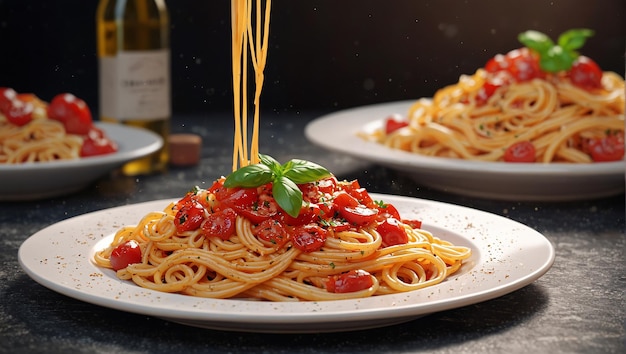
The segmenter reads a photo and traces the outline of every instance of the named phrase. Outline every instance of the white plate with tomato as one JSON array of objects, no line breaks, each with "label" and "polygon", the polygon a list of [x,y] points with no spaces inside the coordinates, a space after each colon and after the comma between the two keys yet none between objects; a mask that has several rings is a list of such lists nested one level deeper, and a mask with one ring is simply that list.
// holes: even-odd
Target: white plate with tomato
[{"label": "white plate with tomato", "polygon": [[392,149],[371,141],[366,141],[358,136],[357,132],[371,132],[384,126],[387,117],[396,114],[406,112],[416,100],[406,100],[358,107],[335,112],[318,118],[308,124],[305,130],[306,137],[316,145],[406,173],[419,184],[447,192],[468,196],[502,200],[547,201],[561,201],[591,199],[616,195],[624,193],[626,161],[581,164],[565,163],[518,163],[484,162],[423,156],[408,152]]},{"label": "white plate with tomato", "polygon": [[162,138],[148,130],[136,128],[119,124],[97,122],[93,124],[106,133],[109,138],[117,144],[117,151],[109,154],[84,157],[73,160],[62,160],[46,162],[15,164],[0,164],[0,201],[34,200],[58,196],[76,192],[84,188],[109,172],[129,161],[146,156],[158,150],[163,144]]},{"label": "white plate with tomato", "polygon": [[535,281],[548,271],[554,262],[555,252],[549,240],[535,230],[510,219],[474,209],[438,202],[400,196],[372,194],[372,198],[393,204],[404,217],[422,220],[423,229],[455,244],[471,247],[472,254],[457,273],[437,285],[405,293],[347,300],[329,301],[277,302],[239,299],[212,299],[158,291],[140,287],[131,281],[121,281],[112,269],[100,268],[92,261],[94,254],[109,245],[118,229],[125,225],[134,225],[147,213],[165,208],[172,200],[159,200],[102,210],[67,219],[41,230],[30,237],[21,246],[18,253],[19,264],[31,278],[51,290],[82,301],[113,309],[162,318],[170,321],[203,328],[249,332],[302,333],[336,332],[379,327],[413,320],[432,313],[471,305],[510,293]]},{"label": "white plate with tomato", "polygon": [[106,173],[126,162],[145,156],[156,151],[163,146],[163,141],[158,135],[145,130],[109,123],[94,123],[90,110],[85,101],[69,93],[58,94],[49,103],[42,100],[32,93],[21,94],[10,88],[0,87],[0,160],[0,200],[31,200],[56,196],[78,191]]}]

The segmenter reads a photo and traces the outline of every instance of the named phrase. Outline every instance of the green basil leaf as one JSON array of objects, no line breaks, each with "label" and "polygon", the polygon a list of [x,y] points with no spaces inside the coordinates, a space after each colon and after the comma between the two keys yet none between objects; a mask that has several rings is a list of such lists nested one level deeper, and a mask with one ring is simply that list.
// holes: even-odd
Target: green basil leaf
[{"label": "green basil leaf", "polygon": [[588,38],[594,36],[594,31],[589,29],[573,29],[565,32],[559,36],[558,41],[558,45],[568,52],[571,52],[582,47],[585,43]]},{"label": "green basil leaf", "polygon": [[302,203],[303,199],[301,191],[293,181],[283,176],[274,180],[272,191],[273,196],[279,206],[292,217],[297,217],[302,207]]},{"label": "green basil leaf", "polygon": [[272,181],[275,176],[268,166],[261,164],[254,164],[240,168],[229,175],[224,182],[224,186],[228,188],[237,187],[251,188],[263,185]]},{"label": "green basil leaf", "polygon": [[547,53],[540,58],[540,65],[543,70],[547,72],[556,72],[564,70],[568,70],[572,65],[577,56],[577,54],[566,51],[560,46],[555,46]]},{"label": "green basil leaf", "polygon": [[300,184],[314,182],[327,177],[331,176],[331,173],[325,168],[315,163],[308,161],[296,159],[293,159],[284,165],[283,175],[292,181],[297,184]]},{"label": "green basil leaf", "polygon": [[554,46],[547,52],[542,54],[539,59],[539,65],[543,71],[550,72],[557,72],[565,69],[569,66],[571,66],[571,55],[558,46]]},{"label": "green basil leaf", "polygon": [[518,40],[522,43],[527,47],[536,51],[540,53],[540,55],[549,51],[554,46],[554,42],[546,35],[540,32],[531,30],[518,34]]},{"label": "green basil leaf", "polygon": [[272,157],[268,155],[260,154],[259,153],[259,158],[261,162],[265,165],[277,176],[282,175],[282,167],[280,163]]}]

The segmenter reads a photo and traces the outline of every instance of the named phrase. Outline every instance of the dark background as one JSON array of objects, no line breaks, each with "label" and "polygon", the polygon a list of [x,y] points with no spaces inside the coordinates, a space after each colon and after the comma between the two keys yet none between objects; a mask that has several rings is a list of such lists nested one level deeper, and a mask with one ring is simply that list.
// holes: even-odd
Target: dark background
[{"label": "dark background", "polygon": [[[431,96],[437,88],[456,82],[460,74],[471,74],[492,56],[519,47],[516,34],[528,29],[537,29],[555,38],[569,28],[584,27],[597,31],[580,52],[595,59],[603,69],[624,73],[625,31],[625,0],[619,0],[385,0],[273,0],[270,47],[262,104],[265,110],[314,110],[327,111],[380,102]],[[0,0],[0,86],[12,87],[21,92],[32,92],[49,101],[58,92],[71,92],[84,99],[97,113],[97,60],[95,52],[95,20],[96,0]],[[173,114],[206,113],[230,109],[232,101],[230,51],[230,1],[168,0],[171,19]]]}]

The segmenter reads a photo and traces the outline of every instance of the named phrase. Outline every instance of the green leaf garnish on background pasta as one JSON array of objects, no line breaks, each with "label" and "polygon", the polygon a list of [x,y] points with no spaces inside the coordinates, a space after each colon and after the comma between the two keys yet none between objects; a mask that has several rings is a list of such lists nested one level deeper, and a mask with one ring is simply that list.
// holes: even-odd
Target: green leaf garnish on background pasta
[{"label": "green leaf garnish on background pasta", "polygon": [[541,69],[547,72],[556,72],[569,70],[579,54],[576,50],[583,46],[587,38],[592,37],[595,31],[588,29],[573,29],[565,32],[560,35],[556,44],[545,34],[535,30],[531,30],[521,33],[518,37],[519,41],[529,48],[537,52],[540,56],[540,65]]}]

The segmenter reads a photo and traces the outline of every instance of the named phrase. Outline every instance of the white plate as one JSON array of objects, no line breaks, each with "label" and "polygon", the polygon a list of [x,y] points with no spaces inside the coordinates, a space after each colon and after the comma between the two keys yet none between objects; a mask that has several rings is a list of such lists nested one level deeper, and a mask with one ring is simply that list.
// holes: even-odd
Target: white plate
[{"label": "white plate", "polygon": [[472,247],[473,253],[459,272],[435,286],[403,294],[380,296],[356,300],[286,303],[224,299],[210,299],[164,293],[139,287],[132,282],[119,280],[112,270],[99,268],[91,261],[93,254],[110,244],[114,232],[122,226],[136,224],[145,213],[162,209],[172,200],[162,200],[114,208],[90,213],[62,221],[35,233],[21,245],[18,254],[20,264],[27,274],[42,285],[62,294],[87,302],[119,310],[157,317],[188,325],[215,329],[260,332],[333,332],[378,327],[407,321],[432,313],[473,304],[501,296],[529,284],[544,274],[553,264],[555,253],[551,243],[537,231],[509,219],[473,209],[437,202],[405,197],[373,194],[375,199],[393,203],[405,217],[423,220],[423,227],[438,236],[457,244]]},{"label": "white plate", "polygon": [[146,130],[118,124],[99,122],[95,124],[104,130],[109,138],[118,144],[118,149],[115,153],[72,160],[9,165],[0,163],[0,201],[30,200],[46,198],[71,193],[82,189],[103,175],[127,162],[150,154],[158,150],[163,144],[163,139],[156,134]]},{"label": "white plate", "polygon": [[554,164],[526,163],[481,162],[456,159],[429,157],[389,148],[379,144],[363,140],[356,135],[359,131],[371,132],[382,125],[387,117],[396,112],[405,116],[414,100],[372,105],[349,109],[326,115],[315,120],[308,124],[305,130],[306,137],[312,142],[327,149],[343,153],[408,173],[418,183],[437,189],[457,194],[494,199],[548,201],[578,200],[615,195],[623,192],[625,185],[624,175],[626,166],[624,161],[605,163],[581,164],[553,163]]}]

